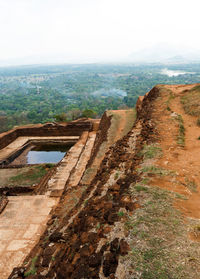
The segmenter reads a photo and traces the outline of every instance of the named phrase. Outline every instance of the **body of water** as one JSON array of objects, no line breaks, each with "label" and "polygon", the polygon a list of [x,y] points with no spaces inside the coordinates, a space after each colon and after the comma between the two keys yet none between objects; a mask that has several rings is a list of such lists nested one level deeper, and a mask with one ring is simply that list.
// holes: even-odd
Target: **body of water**
[{"label": "body of water", "polygon": [[27,157],[27,163],[29,164],[33,164],[52,163],[58,163],[64,156],[66,152],[70,149],[71,145],[62,145],[52,144],[49,144],[45,145],[36,145],[32,150],[28,152]]},{"label": "body of water", "polygon": [[56,163],[58,162],[64,157],[65,153],[66,152],[52,151],[29,151],[28,155],[27,156],[27,163],[30,164],[34,164],[51,163]]},{"label": "body of water", "polygon": [[182,75],[187,74],[196,74],[193,72],[186,72],[179,70],[181,71],[177,70],[168,70],[167,68],[162,70],[161,69],[161,74],[166,75],[170,77]]}]

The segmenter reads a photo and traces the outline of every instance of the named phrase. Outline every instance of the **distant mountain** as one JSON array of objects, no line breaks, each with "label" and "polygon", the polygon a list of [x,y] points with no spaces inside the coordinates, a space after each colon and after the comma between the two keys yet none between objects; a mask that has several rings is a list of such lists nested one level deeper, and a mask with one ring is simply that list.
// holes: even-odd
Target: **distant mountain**
[{"label": "distant mountain", "polygon": [[8,66],[29,65],[54,64],[76,64],[99,63],[136,63],[141,64],[149,63],[178,64],[182,63],[199,62],[200,64],[200,50],[196,50],[182,47],[175,47],[170,45],[166,43],[160,43],[162,44],[157,44],[151,47],[146,48],[138,50],[125,57],[124,56],[112,58],[113,57],[102,58],[91,56],[76,55],[72,53],[58,53],[34,55],[30,56],[0,60],[0,67]]},{"label": "distant mountain", "polygon": [[179,63],[196,62],[200,62],[200,50],[185,49],[183,48],[173,47],[169,45],[165,44],[159,44],[152,47],[143,49],[135,52],[131,53],[128,57],[129,62],[148,63]]},{"label": "distant mountain", "polygon": [[27,65],[39,65],[46,64],[44,65],[53,64],[80,64],[98,62],[98,60],[94,58],[85,58],[80,56],[76,56],[72,54],[60,53],[56,54],[36,55],[21,57],[17,58],[13,58],[2,60],[0,60],[0,67],[14,66]]}]

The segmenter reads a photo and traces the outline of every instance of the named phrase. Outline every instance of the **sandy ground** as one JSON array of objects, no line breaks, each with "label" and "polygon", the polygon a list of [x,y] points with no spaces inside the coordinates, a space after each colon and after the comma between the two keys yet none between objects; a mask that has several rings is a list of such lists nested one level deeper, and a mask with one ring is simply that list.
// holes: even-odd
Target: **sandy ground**
[{"label": "sandy ground", "polygon": [[[183,86],[178,85],[174,86],[165,86],[165,88],[170,89],[173,93],[175,97],[174,99],[170,100],[170,104],[171,112],[166,110],[166,102],[169,96],[169,92],[156,101],[156,108],[154,114],[157,124],[157,129],[160,136],[160,142],[163,152],[163,156],[155,163],[163,168],[175,171],[175,176],[157,179],[156,177],[153,183],[157,186],[168,189],[186,196],[185,200],[180,199],[175,202],[175,206],[183,212],[185,216],[200,219],[200,162],[199,158],[200,150],[200,140],[197,139],[200,135],[200,128],[196,124],[196,117],[188,115],[184,112],[180,99],[186,89],[190,89],[195,85],[185,85]],[[182,116],[184,122],[185,134],[185,146],[181,147],[177,143],[178,128],[179,129],[177,121],[173,118],[173,112],[174,112]],[[189,186],[189,184],[194,185],[197,187],[196,191],[192,191]]]}]

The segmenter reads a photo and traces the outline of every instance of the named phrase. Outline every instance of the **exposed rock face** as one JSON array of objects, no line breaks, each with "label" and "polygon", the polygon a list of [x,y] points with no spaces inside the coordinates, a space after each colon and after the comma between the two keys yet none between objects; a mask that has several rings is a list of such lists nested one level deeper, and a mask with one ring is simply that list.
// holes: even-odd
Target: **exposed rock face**
[{"label": "exposed rock face", "polygon": [[140,111],[142,107],[142,103],[144,98],[144,96],[139,96],[137,101],[136,104],[136,109],[138,113]]}]

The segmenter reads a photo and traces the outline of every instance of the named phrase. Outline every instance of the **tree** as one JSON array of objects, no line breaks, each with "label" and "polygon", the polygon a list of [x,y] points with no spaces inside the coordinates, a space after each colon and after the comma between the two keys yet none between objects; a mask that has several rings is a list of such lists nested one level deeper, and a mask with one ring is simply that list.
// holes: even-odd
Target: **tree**
[{"label": "tree", "polygon": [[8,120],[7,116],[0,116],[0,133],[5,131],[8,130]]},{"label": "tree", "polygon": [[54,115],[55,121],[58,122],[67,122],[67,117],[66,113],[62,113]]},{"label": "tree", "polygon": [[75,120],[81,117],[81,110],[77,109],[79,108],[75,108],[73,109],[69,111],[68,110],[67,116],[69,119],[74,120]]},{"label": "tree", "polygon": [[94,111],[90,109],[87,109],[82,112],[82,116],[88,118],[95,118],[97,114],[96,115],[96,111],[95,113]]}]

